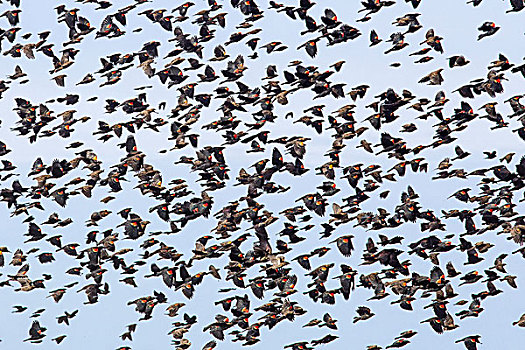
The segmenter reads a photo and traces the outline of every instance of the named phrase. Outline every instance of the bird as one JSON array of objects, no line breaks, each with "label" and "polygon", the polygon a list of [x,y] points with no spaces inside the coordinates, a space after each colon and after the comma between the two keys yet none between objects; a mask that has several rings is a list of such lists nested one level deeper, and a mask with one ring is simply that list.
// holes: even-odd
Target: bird
[{"label": "bird", "polygon": [[477,39],[478,41],[486,37],[496,34],[496,33],[501,28],[494,23],[494,22],[486,21],[477,29],[482,32],[479,34]]},{"label": "bird", "polygon": [[518,321],[515,321],[511,324],[514,326],[525,327],[525,314],[523,315],[522,315]]}]

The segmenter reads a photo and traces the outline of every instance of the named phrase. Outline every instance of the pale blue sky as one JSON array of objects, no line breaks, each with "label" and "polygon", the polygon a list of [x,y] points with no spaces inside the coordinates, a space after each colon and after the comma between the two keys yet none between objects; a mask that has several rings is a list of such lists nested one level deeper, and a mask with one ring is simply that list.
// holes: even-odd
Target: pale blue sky
[{"label": "pale blue sky", "polygon": [[[322,0],[308,13],[318,20],[325,8],[333,8],[340,20],[360,29],[362,35],[355,40],[329,48],[321,41],[316,59],[294,49],[312,36],[298,37],[305,24],[268,9],[265,1],[258,1],[266,16],[253,27],[262,28],[260,46],[277,39],[290,49],[270,54],[258,49],[260,58],[255,61],[245,58],[248,68],[242,81],[251,86],[259,85],[268,64],[277,64],[280,78],[289,61],[298,59],[326,70],[330,64],[342,59],[347,61],[342,70],[331,77],[331,81],[347,83],[345,90],[364,83],[371,86],[365,98],[357,101],[356,118],[360,123],[372,113],[363,107],[372,102],[374,97],[391,86],[398,92],[405,88],[419,97],[433,98],[437,91],[444,90],[451,100],[444,110],[448,116],[462,100],[452,90],[473,79],[486,77],[488,64],[503,52],[512,63],[521,64],[523,55],[523,13],[504,14],[510,7],[509,1],[486,0],[476,9],[462,1],[423,1],[417,10],[402,1],[373,15],[369,22],[357,22],[359,1]],[[136,66],[125,71],[118,85],[97,89],[102,80],[83,86],[75,86],[86,74],[100,69],[99,57],[119,52],[128,53],[139,51],[145,41],[156,40],[162,42],[156,68],[170,61],[161,59],[175,46],[167,41],[172,35],[137,13],[147,9],[174,8],[183,2],[156,0],[140,6],[129,14],[125,37],[94,40],[94,32],[84,39],[74,65],[66,70],[66,88],[59,88],[50,80],[51,59],[38,52],[34,60],[2,56],[1,76],[11,74],[18,63],[31,79],[25,86],[14,82],[0,101],[3,112],[0,138],[13,151],[2,159],[13,160],[24,186],[33,185],[25,176],[36,157],[40,155],[47,165],[55,158],[73,159],[75,151],[63,149],[69,142],[80,140],[97,153],[107,173],[126,153],[115,145],[126,139],[114,138],[103,144],[91,135],[100,119],[111,124],[131,118],[121,112],[105,115],[103,107],[106,97],[121,101],[136,96],[135,86],[154,85],[148,92],[148,102],[154,107],[161,101],[168,101],[168,108],[159,115],[165,117],[176,104],[178,92],[160,85],[157,77],[149,79]],[[52,348],[51,339],[63,333],[69,335],[60,346],[79,349],[111,349],[126,345],[136,349],[170,349],[170,323],[179,319],[162,316],[165,306],[177,302],[187,303],[180,313],[197,314],[198,322],[187,335],[198,350],[213,337],[201,329],[213,321],[214,314],[225,312],[211,303],[228,295],[243,295],[244,291],[218,295],[216,289],[230,287],[232,283],[207,277],[189,302],[181,293],[168,290],[159,279],[143,279],[153,259],[136,274],[139,289],[117,282],[124,277],[112,270],[104,275],[111,288],[111,295],[101,296],[98,304],[84,306],[85,294],[75,292],[86,283],[85,278],[66,275],[62,272],[80,263],[58,251],[53,264],[40,265],[33,254],[30,258],[29,278],[36,279],[44,272],[54,275],[43,290],[17,294],[10,288],[0,288],[0,313],[5,321],[0,331],[3,349]],[[338,297],[336,306],[315,304],[299,292],[291,297],[309,312],[292,323],[284,321],[269,332],[263,327],[260,342],[253,349],[276,349],[296,341],[318,339],[328,333],[326,328],[301,328],[303,324],[328,312],[338,321],[340,339],[323,348],[338,349],[365,349],[368,344],[389,345],[402,330],[413,329],[419,332],[406,349],[458,349],[464,346],[453,341],[472,334],[482,334],[482,349],[518,349],[525,338],[523,330],[510,326],[525,310],[522,293],[501,282],[496,282],[505,294],[483,301],[484,312],[476,319],[455,320],[461,328],[437,336],[428,325],[418,323],[434,315],[430,309],[422,309],[431,299],[414,301],[414,312],[407,312],[390,303],[392,296],[380,301],[365,302],[373,293],[358,287],[347,302]],[[283,173],[275,175],[272,181],[294,187],[284,195],[264,195],[257,199],[275,214],[294,205],[294,200],[316,188],[325,179],[314,175],[314,169],[328,159],[323,156],[333,141],[325,131],[320,137],[310,128],[282,118],[289,110],[301,117],[303,109],[316,104],[325,104],[327,113],[353,101],[329,98],[312,101],[311,91],[301,91],[291,96],[288,106],[276,105],[275,114],[282,117],[268,127],[272,137],[302,135],[311,137],[304,162],[311,170],[299,179]],[[40,224],[55,210],[63,218],[72,217],[75,223],[61,230],[40,226],[49,235],[62,234],[64,243],[79,242],[84,249],[86,233],[92,229],[83,226],[91,212],[107,208],[115,213],[129,205],[146,220],[150,220],[149,232],[167,229],[167,225],[147,209],[157,203],[133,189],[137,180],[129,173],[124,188],[108,206],[98,201],[108,194],[106,188],[95,188],[93,198],[73,197],[65,209],[44,198],[45,212],[31,212]],[[14,98],[23,97],[37,104],[67,93],[80,93],[83,101],[73,106],[48,104],[57,114],[71,108],[78,110],[77,116],[89,115],[93,119],[85,124],[76,123],[71,139],[52,138],[40,139],[34,145],[10,131],[16,121]],[[474,155],[454,163],[455,167],[471,170],[496,165],[497,161],[483,160],[482,150],[497,150],[500,157],[511,151],[517,152],[510,170],[519,159],[523,142],[510,130],[518,126],[518,121],[505,118],[512,127],[491,131],[488,120],[476,120],[460,135],[457,143],[421,153],[429,163],[429,170],[434,169],[442,158],[454,156],[454,145],[459,144]],[[361,208],[366,211],[381,207],[393,212],[401,193],[409,184],[419,193],[421,206],[436,211],[467,207],[448,196],[460,188],[475,185],[480,179],[431,181],[432,172],[414,175],[410,170],[395,183],[387,182]],[[139,149],[147,154],[146,161],[162,171],[165,185],[173,178],[185,178],[196,193],[201,192],[187,166],[172,164],[182,155],[194,156],[194,150],[189,148],[165,154],[157,152],[172,146],[167,125],[159,134],[144,128],[135,134]],[[67,37],[66,25],[56,23],[55,0],[23,0],[18,42],[36,42],[36,33],[46,30],[53,31],[49,39],[57,55]],[[246,154],[247,145],[228,147],[224,153],[231,170],[228,188],[211,193],[215,197],[214,212],[245,193],[245,187],[232,187],[239,169],[271,155],[272,146],[268,145],[265,154]],[[402,109],[398,120],[381,129],[405,138],[410,146],[431,143],[435,119],[415,120],[418,112]],[[377,241],[377,232],[354,228],[351,224],[339,227],[332,237],[353,233],[356,250],[351,258],[343,258],[333,244],[326,257],[311,259],[314,266],[327,262],[346,263],[364,273],[376,272],[378,265],[357,267],[368,236]],[[409,47],[385,56],[389,42],[369,48],[368,33],[374,28],[384,41],[394,32],[405,30],[389,24],[397,17],[418,11],[423,29],[406,37]],[[22,245],[27,228],[22,216],[11,218],[9,209],[0,209],[0,220],[4,225],[0,246],[8,246],[11,252],[39,247],[42,252],[55,250],[46,241]],[[170,302],[156,307],[151,321],[139,322],[133,342],[122,342],[118,336],[140,317],[126,301],[152,294],[153,290],[164,291]],[[189,258],[196,238],[208,233],[216,221],[200,219],[188,224],[182,232],[162,239]],[[486,93],[469,102],[475,110],[489,101],[498,100],[497,110],[505,116],[512,112],[504,100],[523,91],[523,76],[507,71],[505,93],[492,100]],[[346,141],[347,146],[341,153],[341,164],[381,164],[385,172],[397,162],[384,155],[376,157],[356,148],[359,140]],[[430,27],[443,38],[444,54],[429,52],[436,59],[416,66],[408,54],[423,48],[419,44]],[[216,38],[205,44],[204,58],[211,59],[215,45],[225,42],[236,25],[242,21],[241,15],[225,0],[223,11],[228,12],[226,30],[216,26]],[[486,260],[474,267],[480,270],[489,267],[499,254],[517,249],[516,245],[491,232],[472,240],[493,242],[497,246],[483,255]],[[37,308],[47,308],[39,320],[48,329],[42,346],[23,343],[31,323],[28,317]],[[133,2],[119,0],[107,11],[94,11],[94,5],[63,1],[67,8],[78,7],[97,29],[105,16]],[[318,239],[317,228],[300,234],[309,238],[287,254],[287,260],[329,243]],[[417,222],[381,232],[390,236],[403,235],[405,245],[424,237]],[[458,287],[457,277],[452,284],[460,295],[448,306],[451,313],[467,308],[452,306],[453,302],[485,289],[485,284]],[[465,273],[474,268],[463,266],[467,254],[453,251],[440,256],[442,269],[448,260]],[[437,68],[443,68],[443,86],[427,86],[416,83],[420,78]],[[503,27],[496,35],[477,42],[478,26],[489,20]],[[522,258],[511,254],[506,261],[509,274],[518,275],[518,287],[522,284]],[[68,292],[57,305],[48,297],[48,292],[77,280],[81,283]],[[368,305],[377,315],[370,320],[352,325],[355,309],[361,305]],[[130,264],[141,252],[139,241],[119,240],[117,248],[135,248],[123,258]],[[199,147],[222,144],[222,137],[213,132],[200,131]],[[203,113],[194,130],[221,115],[215,111],[220,101],[215,101]],[[56,324],[56,316],[79,307],[80,311],[69,327]],[[449,69],[446,58],[457,54],[465,55],[472,62],[464,67]],[[432,265],[411,255],[412,271],[428,275]],[[332,204],[354,193],[345,180],[337,179],[341,192],[329,200]],[[244,41],[226,47],[230,56],[251,54]],[[290,264],[299,279],[297,290],[304,291],[309,280],[295,262]],[[114,227],[122,221],[114,214],[100,222],[100,231]],[[458,222],[446,219],[447,233],[462,233],[464,228]],[[399,134],[400,125],[415,122],[419,129],[413,134]],[[282,219],[268,228],[273,244],[282,226]],[[86,170],[77,169],[56,184],[62,184],[77,176],[87,176]],[[217,83],[197,85],[196,93],[212,92]],[[379,133],[369,129],[363,136],[372,143],[379,142]],[[241,344],[231,342],[229,337],[217,349],[239,349]],[[22,314],[10,314],[12,305],[25,305],[30,309]],[[209,261],[195,262],[192,273],[207,270]],[[197,28],[188,21],[180,25],[186,33],[197,33]],[[272,298],[270,293],[260,302],[247,291],[252,301],[252,309]],[[205,1],[196,0],[197,5],[189,10],[190,17],[205,6]],[[0,269],[3,277],[16,272],[17,267],[7,266]],[[376,195],[385,188],[391,190],[389,198],[381,201]],[[212,63],[206,61],[219,72],[227,62]],[[21,34],[34,33],[28,41],[22,41]],[[249,114],[239,114],[241,120],[251,122]],[[326,216],[311,221],[317,224],[328,221]],[[327,281],[328,288],[338,288],[338,282]],[[0,27],[8,28],[7,20],[0,17]],[[198,81],[194,71],[186,82]],[[228,261],[224,258],[212,263],[222,266]],[[86,98],[100,96],[96,102],[88,103]],[[392,62],[401,62],[401,68],[389,67]],[[3,39],[2,51],[12,45]],[[11,186],[12,178],[3,183],[2,188]],[[247,249],[254,243],[252,239],[241,247]],[[249,278],[256,275],[257,267],[249,271]],[[263,314],[259,312],[251,318],[252,323]],[[144,28],[139,34],[131,32],[138,27]],[[298,0],[282,2],[296,6]],[[0,11],[10,8],[4,3]],[[515,202],[523,196],[517,192]],[[335,268],[330,276],[340,273]],[[520,203],[516,211],[524,210]]]}]

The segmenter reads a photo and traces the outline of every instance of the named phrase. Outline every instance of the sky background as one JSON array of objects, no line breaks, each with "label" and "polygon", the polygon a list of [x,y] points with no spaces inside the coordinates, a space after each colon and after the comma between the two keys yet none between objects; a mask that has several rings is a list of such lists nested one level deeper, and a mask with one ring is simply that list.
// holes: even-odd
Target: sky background
[{"label": "sky background", "polygon": [[[475,8],[463,1],[423,1],[417,10],[402,1],[373,15],[369,22],[358,22],[359,1],[322,0],[308,13],[318,20],[326,8],[332,8],[343,22],[359,28],[362,35],[355,40],[331,47],[319,42],[319,55],[314,59],[294,49],[312,36],[299,36],[305,25],[267,8],[266,1],[257,1],[266,16],[253,27],[262,29],[259,46],[275,40],[282,41],[289,50],[270,54],[258,49],[260,58],[254,61],[245,58],[250,52],[244,41],[226,47],[231,58],[243,53],[248,70],[241,81],[250,86],[260,85],[267,65],[277,64],[280,79],[289,62],[296,59],[318,66],[321,72],[338,60],[347,60],[342,70],[331,77],[331,82],[346,82],[346,90],[363,83],[371,86],[365,98],[358,101],[355,116],[364,126],[371,127],[365,120],[372,110],[363,108],[389,87],[398,92],[406,88],[418,97],[433,98],[440,89],[452,100],[445,107],[446,116],[459,106],[461,98],[451,91],[476,78],[485,78],[488,64],[502,52],[514,63],[521,64],[523,56],[523,13],[504,14],[510,7],[509,1],[487,0]],[[1,158],[13,161],[23,186],[33,185],[26,175],[38,155],[49,165],[53,159],[73,159],[76,151],[63,148],[73,141],[81,141],[96,152],[107,173],[126,153],[115,145],[124,141],[127,135],[101,143],[92,134],[100,119],[112,124],[131,118],[120,111],[104,115],[104,99],[111,98],[121,101],[137,96],[135,87],[149,85],[148,102],[152,107],[165,100],[168,108],[159,115],[165,118],[176,104],[179,93],[160,84],[157,76],[149,80],[137,66],[124,71],[121,83],[99,89],[102,78],[86,86],[75,86],[85,75],[100,68],[99,58],[115,53],[137,52],[146,41],[155,40],[162,42],[155,66],[159,68],[169,61],[162,59],[175,45],[166,41],[173,36],[138,13],[146,9],[172,9],[183,2],[157,0],[140,6],[129,14],[124,36],[110,40],[90,34],[77,47],[80,51],[73,66],[66,70],[66,88],[60,88],[50,79],[51,59],[38,52],[35,59],[1,57],[0,77],[12,74],[18,63],[31,81],[23,86],[14,81],[0,101],[2,112],[0,138],[13,152]],[[34,254],[27,259],[31,266],[28,276],[35,280],[45,272],[54,276],[44,290],[15,293],[11,287],[0,288],[0,314],[4,321],[0,331],[0,348],[11,349],[50,348],[56,345],[49,340],[61,334],[68,336],[60,346],[69,349],[111,349],[126,345],[136,349],[169,349],[171,322],[181,320],[162,315],[166,306],[179,301],[187,304],[180,312],[198,316],[198,322],[186,336],[197,350],[213,338],[201,329],[213,321],[214,314],[225,312],[212,302],[228,296],[243,295],[244,290],[219,295],[217,289],[231,287],[231,283],[206,277],[190,301],[179,292],[171,291],[158,279],[143,279],[153,259],[136,274],[139,289],[117,282],[124,277],[111,269],[105,276],[112,293],[100,296],[96,305],[83,305],[86,295],[75,291],[87,283],[84,276],[75,277],[63,273],[80,262],[58,251],[53,264],[40,265]],[[406,349],[451,349],[464,347],[454,341],[470,334],[482,334],[482,349],[518,349],[525,339],[524,330],[510,326],[525,310],[524,294],[502,282],[495,283],[505,294],[483,301],[484,311],[479,318],[456,319],[459,329],[437,336],[428,324],[418,323],[433,316],[431,309],[422,309],[431,299],[415,301],[413,313],[389,304],[396,297],[390,296],[380,301],[365,302],[374,292],[357,287],[348,302],[338,296],[336,305],[315,304],[300,292],[290,298],[309,311],[292,322],[283,321],[269,332],[263,327],[260,343],[252,349],[280,348],[296,341],[318,339],[329,333],[326,328],[301,328],[305,323],[328,312],[338,321],[340,339],[321,348],[365,349],[370,344],[386,346],[402,331],[410,329],[419,331]],[[473,154],[469,158],[455,162],[454,166],[468,171],[498,165],[498,160],[484,160],[482,150],[497,150],[500,157],[512,151],[517,153],[509,169],[513,170],[522,153],[523,141],[510,130],[519,127],[518,121],[504,118],[512,123],[509,128],[490,130],[491,124],[485,120],[476,120],[460,133],[457,143],[421,153],[429,164],[429,174],[408,172],[395,183],[387,182],[362,205],[363,211],[375,211],[379,206],[392,212],[409,184],[420,194],[419,202],[424,209],[445,210],[476,206],[445,198],[460,188],[474,186],[480,179],[430,181],[441,158],[453,157],[456,144]],[[275,214],[293,205],[296,199],[315,190],[325,179],[315,175],[314,169],[328,160],[323,155],[331,146],[330,133],[316,134],[312,129],[282,117],[291,110],[297,119],[308,106],[326,104],[325,112],[331,112],[352,100],[327,98],[312,101],[312,91],[306,90],[292,95],[288,106],[276,105],[275,114],[281,117],[268,127],[271,137],[301,135],[311,137],[304,162],[310,171],[300,178],[282,173],[274,175],[273,181],[293,188],[284,195],[266,194],[257,199]],[[40,227],[48,236],[63,234],[62,243],[80,242],[83,250],[88,228],[83,225],[93,211],[108,209],[114,213],[129,206],[144,219],[152,221],[147,232],[166,230],[168,225],[147,209],[157,203],[134,189],[137,180],[129,173],[123,190],[107,205],[98,201],[109,194],[107,188],[95,188],[93,198],[73,196],[65,209],[48,199],[42,199],[46,212],[31,211],[39,224],[55,211],[63,218],[71,217],[75,222],[65,228]],[[14,98],[21,97],[37,104],[67,94],[78,93],[82,99],[77,105],[47,104],[57,113],[76,108],[78,117],[86,115],[92,118],[87,124],[74,124],[75,133],[68,139],[56,137],[40,139],[34,144],[10,131],[17,120]],[[160,134],[144,127],[135,134],[138,148],[148,155],[145,161],[162,171],[165,185],[173,178],[184,178],[195,193],[202,191],[194,181],[199,177],[185,166],[172,164],[182,155],[195,156],[189,147],[162,155],[157,151],[173,147],[169,138],[169,127],[165,125]],[[23,0],[18,43],[36,42],[38,32],[52,30],[49,39],[57,55],[67,37],[67,27],[58,22],[54,7],[60,3],[48,0]],[[353,234],[356,249],[351,258],[343,258],[334,245],[318,238],[318,228],[299,234],[308,238],[286,255],[288,261],[298,255],[322,246],[333,248],[323,259],[312,258],[313,266],[330,262],[349,264],[365,274],[378,270],[378,265],[358,267],[365,242],[371,236],[376,242],[378,233],[350,225],[339,226],[332,239],[344,234]],[[214,198],[213,212],[245,193],[245,187],[233,185],[239,169],[271,156],[271,144],[263,154],[246,154],[247,144],[229,146],[223,153],[231,170],[227,188],[210,193]],[[413,110],[400,109],[400,118],[381,130],[405,138],[409,147],[432,142],[434,119],[415,120],[419,113]],[[497,246],[483,254],[484,261],[472,268],[463,266],[467,254],[455,251],[440,255],[441,268],[450,260],[462,273],[488,268],[500,253],[514,251],[518,247],[493,231],[471,240],[491,242]],[[22,223],[24,216],[10,217],[11,210],[0,209],[0,220],[3,224],[0,243],[12,252],[18,248],[54,252],[54,248],[44,241],[23,245],[27,224]],[[141,318],[126,301],[152,294],[153,290],[164,291],[170,302],[156,307],[152,320],[139,322],[133,343],[119,340],[127,325]],[[196,238],[209,233],[217,221],[200,219],[190,222],[180,233],[160,238],[189,258]],[[391,33],[405,30],[391,25],[395,18],[418,11],[423,29],[406,37],[409,47],[399,52],[383,54],[391,46],[385,42]],[[469,102],[475,110],[489,101],[498,101],[497,110],[505,116],[512,111],[503,101],[524,91],[523,76],[508,72],[504,83],[505,93],[494,99],[484,94]],[[342,164],[381,164],[385,172],[398,162],[384,155],[374,156],[355,148],[360,140],[352,139],[340,155]],[[242,20],[242,15],[225,1],[221,11],[228,12],[226,29],[216,27],[216,38],[204,45],[204,61],[212,57],[215,45],[224,43]],[[416,65],[408,54],[423,48],[419,44],[430,27],[443,38],[444,55],[430,51],[435,60]],[[95,5],[64,0],[65,8],[80,7],[79,14],[87,18],[97,29],[105,16],[132,2],[116,0],[109,10],[94,11]],[[221,116],[216,110],[221,101],[216,99],[193,128],[200,133],[199,148],[223,143],[221,135],[197,129]],[[38,321],[49,330],[41,345],[23,343],[31,324],[30,313],[40,308],[47,309]],[[401,235],[405,237],[403,248],[426,235],[419,230],[419,222],[380,232],[390,237]],[[453,303],[485,289],[485,283],[458,287],[458,278],[451,283],[460,295],[448,306],[451,314],[469,306],[457,307]],[[517,275],[519,288],[524,274],[522,257],[510,254],[506,261],[509,274]],[[427,87],[416,81],[437,68],[443,68],[444,85]],[[479,26],[487,20],[503,26],[495,36],[476,41]],[[131,264],[142,251],[138,247],[145,237],[137,241],[119,240],[117,248],[135,248],[123,258]],[[412,259],[412,271],[427,275],[432,267],[431,263],[404,253],[399,259]],[[351,324],[356,308],[362,305],[370,307],[376,316],[367,321]],[[48,297],[48,292],[74,281],[81,283],[69,290],[58,304]],[[449,69],[446,58],[460,53],[472,61],[468,66]],[[337,179],[341,192],[329,200],[337,203],[354,192],[344,180]],[[56,324],[57,315],[81,309],[69,327]],[[450,233],[461,234],[464,228],[456,220],[446,220],[447,232],[436,233],[440,237]],[[123,221],[113,213],[100,223],[99,230],[114,228]],[[299,276],[298,291],[306,291],[305,271],[292,261],[293,272]],[[370,49],[368,37],[371,29],[375,29],[384,42]],[[85,177],[88,172],[79,168],[56,182],[58,186],[77,176]],[[401,124],[415,122],[419,129],[413,134],[399,134]],[[273,245],[283,224],[282,218],[268,229]],[[378,142],[380,133],[368,129],[363,137],[374,144]],[[209,260],[194,263],[191,273],[208,270]],[[197,85],[196,93],[212,92],[218,83]],[[252,309],[273,298],[268,291],[264,300],[256,301],[251,292],[246,290],[252,301]],[[180,25],[185,32],[197,34],[199,28],[187,21]],[[236,349],[242,347],[228,338],[217,349]],[[1,280],[17,271],[18,267],[0,267]],[[13,305],[26,305],[29,310],[21,314],[10,314]],[[206,6],[204,1],[196,0],[189,17]],[[392,192],[386,200],[379,200],[378,193],[387,188]],[[227,64],[223,62],[210,63],[218,73]],[[329,219],[315,216],[311,223],[319,224]],[[238,115],[244,122],[251,122],[250,113]],[[9,28],[6,18],[0,18],[0,28]],[[338,288],[338,282],[330,279],[327,288]],[[254,242],[252,237],[241,249],[247,250]],[[20,37],[26,33],[34,33],[27,42]],[[212,262],[217,266],[225,265],[225,258]],[[249,270],[249,278],[257,275],[257,267]],[[2,183],[2,187],[11,187],[12,178]],[[85,102],[91,96],[99,96],[97,102]],[[2,51],[12,45],[3,39]],[[197,81],[194,71],[186,82]],[[401,62],[400,68],[389,67],[392,62]],[[10,5],[2,4],[0,11],[8,10]],[[263,315],[259,312],[252,316],[251,321]],[[299,1],[282,1],[295,6]],[[140,33],[132,33],[138,27],[144,28]],[[523,204],[514,209],[521,213]],[[6,254],[7,264],[13,254]],[[338,275],[335,267],[330,276]]]}]

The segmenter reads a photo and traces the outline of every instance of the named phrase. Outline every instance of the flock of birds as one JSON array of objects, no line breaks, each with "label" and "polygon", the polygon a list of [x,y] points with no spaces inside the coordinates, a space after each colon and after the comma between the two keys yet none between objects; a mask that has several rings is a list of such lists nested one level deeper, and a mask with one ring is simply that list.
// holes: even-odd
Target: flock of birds
[{"label": "flock of birds", "polygon": [[[249,0],[178,2],[170,9],[158,8],[152,0],[130,0],[128,5],[117,9],[115,0],[77,0],[78,6],[60,5],[51,10],[68,41],[54,42],[55,32],[23,33],[25,6],[32,7],[29,0],[4,0],[0,39],[3,61],[16,61],[15,71],[0,82],[0,95],[16,92],[11,101],[13,110],[3,114],[3,131],[15,134],[36,151],[43,138],[51,138],[75,154],[69,159],[53,159],[53,154],[34,155],[30,169],[24,169],[10,158],[11,145],[0,141],[1,200],[14,221],[20,219],[27,229],[19,246],[0,244],[0,292],[11,289],[14,313],[25,313],[24,296],[31,292],[42,296],[42,303],[60,303],[61,299],[85,297],[78,309],[55,316],[58,324],[74,327],[75,317],[92,304],[104,303],[112,297],[108,276],[118,276],[118,282],[137,291],[137,298],[121,304],[135,309],[138,319],[123,328],[121,350],[131,350],[134,332],[150,319],[166,317],[172,325],[169,335],[176,350],[193,346],[187,334],[194,327],[204,332],[192,348],[212,349],[232,341],[247,346],[267,342],[268,332],[283,323],[294,322],[297,327],[325,327],[331,331],[321,338],[301,339],[281,347],[293,350],[313,349],[338,340],[340,328],[346,330],[375,316],[374,303],[385,303],[427,318],[421,321],[438,334],[461,331],[461,324],[472,317],[483,317],[484,301],[518,288],[517,276],[504,260],[511,255],[525,256],[525,217],[517,211],[525,183],[525,157],[511,153],[483,152],[492,165],[469,170],[457,166],[472,154],[458,145],[461,137],[469,137],[470,125],[489,122],[491,130],[507,128],[517,148],[525,141],[525,106],[520,102],[524,95],[504,95],[505,80],[525,78],[525,63],[512,63],[501,53],[490,63],[484,76],[448,92],[438,88],[445,81],[441,73],[471,64],[469,58],[459,55],[447,57],[448,68],[437,69],[411,82],[438,86],[434,97],[415,96],[409,89],[376,91],[373,82],[352,87],[333,79],[343,74],[346,56],[326,68],[291,59],[284,68],[270,63],[256,85],[244,82],[245,72],[265,56],[295,53],[284,41],[260,42],[258,21],[266,17],[303,23],[301,50],[314,62],[320,51],[336,45],[349,45],[363,34],[358,24],[370,21],[376,13],[394,6],[409,13],[394,19],[395,32],[383,40],[371,29],[369,47],[386,46],[379,54],[413,56],[417,65],[444,56],[444,39],[437,28],[424,28],[420,21],[420,0],[364,0],[355,26],[344,22],[328,7],[318,19],[310,13],[324,4],[308,0],[276,1]],[[411,173],[438,181],[476,179],[477,187],[464,187],[446,195],[457,209],[445,210],[423,206],[414,185],[410,183],[390,211],[381,207],[390,194],[389,185]],[[123,76],[139,74],[162,86],[134,86],[135,95],[125,100],[105,99],[104,109],[85,117],[74,105],[98,101],[75,93],[77,86],[89,85],[106,97],[121,87]],[[100,69],[84,73],[81,81],[70,81],[67,73],[78,68],[74,61],[90,53],[88,44],[95,40],[128,41],[129,52],[100,56]],[[62,95],[46,102],[27,97],[32,76],[24,68],[37,58],[49,63],[40,73],[55,82]],[[218,313],[213,320],[202,320],[184,301],[199,297],[201,282],[218,279],[217,300],[200,302]],[[164,137],[174,146],[156,152],[186,177],[169,177],[151,163],[141,145]],[[67,334],[49,334],[39,318],[46,308],[32,312],[26,343],[67,342]],[[143,28],[127,29],[141,16],[158,31],[170,34],[168,40],[139,43],[131,38]],[[109,211],[112,200],[125,197],[132,191],[155,203],[145,214],[130,206]],[[345,320],[332,318],[334,304],[349,308],[355,288],[369,292],[367,303],[356,307],[354,317]],[[120,161],[106,165],[86,143],[107,144],[117,145]],[[499,247],[486,239],[501,234],[516,247],[512,252],[503,250],[491,264],[482,255]],[[418,332],[410,329],[392,337],[391,344],[369,345],[368,350],[406,347]],[[84,232],[67,232],[74,219],[67,217],[70,202],[90,203],[73,209],[85,217]],[[315,140],[330,138],[331,145],[314,168],[307,168],[309,153],[319,151]],[[214,46],[209,44],[235,15],[242,19],[228,39]],[[480,24],[478,41],[497,35],[501,26],[489,21]],[[423,127],[432,128],[432,138],[421,144],[412,143],[409,135]],[[472,334],[456,340],[470,350],[477,349],[482,335]],[[152,105],[156,89],[170,89],[173,99]],[[524,9],[524,0],[506,0],[508,17]],[[84,6],[102,12],[102,21],[94,25],[83,13]],[[178,238],[194,242],[194,249],[185,254],[172,243]],[[370,164],[353,163],[347,152],[369,154]],[[295,198],[288,195],[294,190],[279,179],[310,189]],[[34,274],[31,267],[39,264],[53,266],[55,273]],[[290,124],[287,136],[274,137],[272,127]],[[463,267],[447,258],[452,250],[465,255]],[[323,304],[324,314],[308,317],[311,303]],[[61,254],[76,266],[64,270],[54,259]],[[151,291],[140,288],[145,279],[156,279],[158,287]],[[91,126],[89,140],[68,141]],[[398,118],[407,120],[398,132],[384,130],[397,124]],[[491,97],[490,103],[472,106],[479,96]],[[446,226],[457,223],[465,230],[452,234]],[[408,42],[416,33],[426,33],[423,42]],[[415,269],[417,260],[428,262],[429,270]],[[198,226],[210,221],[214,227],[206,234]],[[209,144],[209,134],[218,135],[224,142]],[[248,46],[251,55],[237,54],[238,46]],[[358,235],[366,238],[364,247],[353,245]],[[525,314],[510,326],[525,327]],[[369,114],[356,113],[356,106],[365,104]],[[461,97],[459,105],[450,108],[451,96]],[[328,110],[324,101],[340,104],[336,110]],[[440,154],[441,161],[434,164],[426,158]],[[70,281],[56,286],[59,273]],[[161,223],[163,230],[153,231],[148,226]],[[240,197],[232,196],[238,186],[244,190]],[[111,226],[104,224],[111,218],[121,223]],[[231,163],[241,164],[233,176]],[[310,175],[316,183],[301,180]],[[468,1],[475,7],[481,0]],[[258,161],[245,163],[252,156]]]}]

